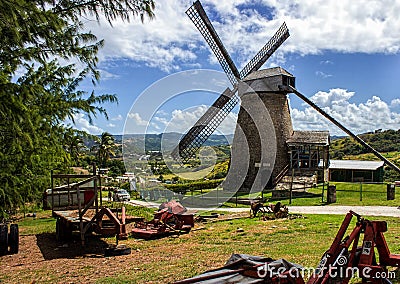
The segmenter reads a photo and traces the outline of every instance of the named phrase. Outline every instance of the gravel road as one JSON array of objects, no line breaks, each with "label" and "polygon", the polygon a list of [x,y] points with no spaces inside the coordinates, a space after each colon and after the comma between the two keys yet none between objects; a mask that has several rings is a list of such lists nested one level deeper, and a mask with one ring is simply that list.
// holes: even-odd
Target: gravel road
[{"label": "gravel road", "polygon": [[[351,210],[363,216],[383,216],[400,217],[400,207],[378,206],[350,206],[332,205],[327,206],[289,206],[289,213],[310,214],[330,214],[343,215],[347,213]],[[148,207],[158,208],[159,205],[156,203],[148,202],[137,200],[133,200],[128,203],[134,205],[138,205]],[[250,208],[237,207],[239,208],[217,208],[211,211],[239,212],[248,212]],[[192,211],[201,211],[206,210],[203,208],[188,208]]]}]

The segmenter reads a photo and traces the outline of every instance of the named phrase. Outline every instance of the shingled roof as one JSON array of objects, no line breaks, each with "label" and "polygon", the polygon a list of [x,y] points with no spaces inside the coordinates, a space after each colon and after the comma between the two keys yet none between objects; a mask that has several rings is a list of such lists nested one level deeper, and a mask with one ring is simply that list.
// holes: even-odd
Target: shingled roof
[{"label": "shingled roof", "polygon": [[330,141],[329,138],[329,131],[294,131],[292,136],[287,140],[287,143],[290,147],[291,145],[308,144],[324,146],[328,146]]},{"label": "shingled roof", "polygon": [[293,75],[281,67],[274,67],[272,68],[264,69],[251,72],[250,74],[243,79],[243,81],[247,81],[254,80],[262,78],[276,76],[280,75],[284,75],[288,76],[293,77]]}]

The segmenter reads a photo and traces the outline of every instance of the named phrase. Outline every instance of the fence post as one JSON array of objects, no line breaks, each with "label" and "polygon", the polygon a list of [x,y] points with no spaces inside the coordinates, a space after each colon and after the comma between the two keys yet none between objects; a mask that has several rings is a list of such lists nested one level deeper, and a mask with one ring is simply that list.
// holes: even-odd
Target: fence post
[{"label": "fence post", "polygon": [[217,208],[219,206],[219,202],[218,193],[218,186],[217,188]]},{"label": "fence post", "polygon": [[294,168],[292,168],[291,182],[290,185],[289,200],[289,204],[292,204],[292,191],[293,187],[294,173]]},{"label": "fence post", "polygon": [[238,205],[238,201],[237,190],[235,194],[236,202],[236,208]]},{"label": "fence post", "polygon": [[325,181],[323,181],[322,190],[322,195],[321,193],[322,199],[322,201],[320,202],[324,203],[324,193],[325,185]]}]

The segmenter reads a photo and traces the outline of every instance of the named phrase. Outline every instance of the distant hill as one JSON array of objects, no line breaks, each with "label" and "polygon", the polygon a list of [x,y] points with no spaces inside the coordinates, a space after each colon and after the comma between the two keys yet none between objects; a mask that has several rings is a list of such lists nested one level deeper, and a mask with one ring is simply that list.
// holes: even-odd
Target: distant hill
[{"label": "distant hill", "polygon": [[[138,152],[142,152],[142,149],[146,148],[146,151],[160,151],[162,146],[162,150],[168,151],[172,151],[176,146],[181,138],[183,134],[174,132],[169,133],[155,134],[128,134],[124,135],[124,139],[125,147],[129,147],[131,151]],[[228,145],[232,143],[233,138],[233,134],[227,135],[222,135],[212,134],[204,144],[204,146],[215,146]],[[114,135],[115,139],[117,143],[122,143],[123,135]]]},{"label": "distant hill", "polygon": [[[400,151],[400,129],[398,130],[386,130],[384,131],[378,130],[372,133],[366,133],[358,136],[362,139],[378,151],[382,153],[395,152]],[[331,141],[331,149],[330,153],[332,159],[341,159],[345,156],[353,155],[359,155],[368,153],[368,150],[352,139],[348,137],[336,139]]]}]

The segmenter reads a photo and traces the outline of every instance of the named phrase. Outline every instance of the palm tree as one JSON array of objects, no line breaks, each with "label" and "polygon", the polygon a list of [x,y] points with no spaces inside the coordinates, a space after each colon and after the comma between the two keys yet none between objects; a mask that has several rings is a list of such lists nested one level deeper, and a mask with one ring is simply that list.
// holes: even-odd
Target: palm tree
[{"label": "palm tree", "polygon": [[82,153],[85,148],[85,146],[83,140],[83,136],[84,134],[79,131],[78,131],[74,129],[70,128],[65,131],[63,139],[64,148],[65,150],[68,154],[69,159],[76,163],[78,163],[79,158],[82,154]]},{"label": "palm tree", "polygon": [[92,149],[97,152],[96,155],[98,162],[101,167],[105,167],[108,160],[109,160],[111,156],[115,155],[114,150],[115,148],[116,150],[116,145],[114,139],[114,138],[111,134],[107,132],[103,132],[100,137],[97,144]]}]

